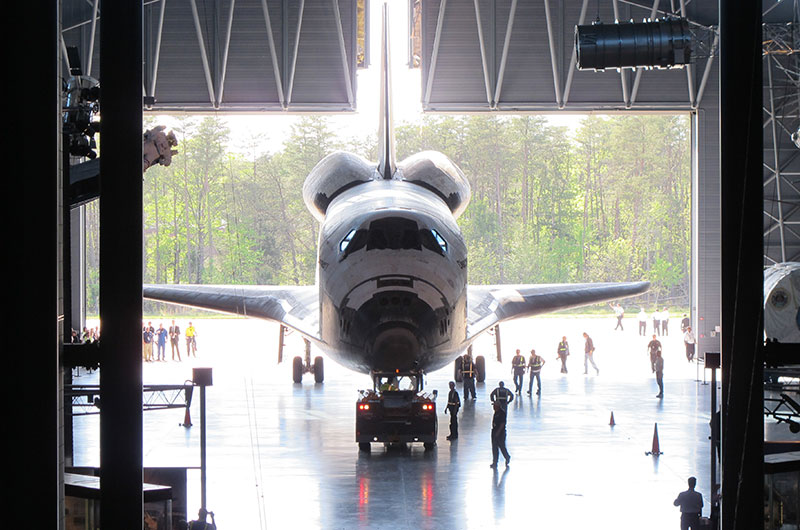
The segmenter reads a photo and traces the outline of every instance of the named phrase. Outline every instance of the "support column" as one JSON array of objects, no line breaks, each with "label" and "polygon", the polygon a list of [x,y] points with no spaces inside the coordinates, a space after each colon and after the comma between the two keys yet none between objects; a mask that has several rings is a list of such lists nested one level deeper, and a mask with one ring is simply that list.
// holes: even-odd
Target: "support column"
[{"label": "support column", "polygon": [[763,529],[763,319],[763,232],[762,213],[763,200],[761,4],[757,2],[739,3],[730,0],[720,0],[720,131],[722,262],[722,352],[721,521],[723,530]]},{"label": "support column", "polygon": [[142,464],[143,460],[141,329],[142,311],[142,33],[143,9],[141,0],[103,1],[100,49],[101,112],[102,118],[100,168],[100,317],[102,325],[100,376],[100,449],[101,515],[104,527],[138,530],[142,528],[143,494]]},{"label": "support column", "polygon": [[9,177],[10,190],[21,192],[4,211],[5,226],[10,228],[4,255],[12,289],[6,299],[8,309],[22,316],[13,322],[15,335],[25,339],[4,345],[4,357],[11,361],[6,373],[11,381],[10,396],[22,396],[22,405],[8,407],[9,418],[4,419],[4,429],[15,448],[9,455],[10,465],[6,476],[12,479],[11,496],[4,501],[11,518],[7,525],[20,528],[30,525],[31,516],[43,528],[63,529],[63,465],[61,441],[61,374],[59,354],[60,334],[60,237],[60,82],[58,36],[60,1],[46,0],[33,5],[9,5],[12,20],[26,20],[26,42],[35,43],[22,54],[13,53],[9,70],[19,74],[25,81],[25,105],[10,105],[10,121],[22,127],[9,139],[16,163]]}]

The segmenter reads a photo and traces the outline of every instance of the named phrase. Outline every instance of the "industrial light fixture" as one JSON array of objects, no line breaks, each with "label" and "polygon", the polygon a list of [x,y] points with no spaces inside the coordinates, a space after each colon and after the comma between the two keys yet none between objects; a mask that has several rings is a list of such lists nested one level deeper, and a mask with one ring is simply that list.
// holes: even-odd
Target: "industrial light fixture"
[{"label": "industrial light fixture", "polygon": [[608,24],[597,22],[590,25],[578,25],[575,29],[575,45],[578,68],[582,70],[590,69],[601,71],[610,68],[629,68],[646,67],[664,68],[681,67],[691,62],[691,39],[687,19],[669,16],[662,19],[648,20],[638,23],[633,22]]}]

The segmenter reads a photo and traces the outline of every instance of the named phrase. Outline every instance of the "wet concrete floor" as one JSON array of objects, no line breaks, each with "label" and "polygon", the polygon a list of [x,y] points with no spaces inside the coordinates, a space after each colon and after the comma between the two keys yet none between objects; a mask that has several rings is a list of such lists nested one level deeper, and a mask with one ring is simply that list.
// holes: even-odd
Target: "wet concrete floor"
[{"label": "wet concrete floor", "polygon": [[[199,351],[196,359],[143,365],[146,384],[181,384],[192,377],[191,367],[212,367],[214,384],[208,390],[208,503],[221,529],[389,529],[451,529],[494,528],[510,524],[551,529],[632,528],[678,529],[679,512],[672,502],[691,474],[697,477],[708,515],[710,386],[701,366],[686,361],[678,317],[670,320],[671,334],[664,338],[665,396],[660,400],[645,346],[652,336],[639,336],[634,318],[625,319],[625,332],[614,331],[614,317],[601,318],[550,316],[513,322],[502,326],[503,364],[497,363],[493,336],[481,336],[474,351],[487,357],[487,383],[477,385],[477,400],[461,407],[459,440],[447,442],[449,417],[443,414],[452,366],[427,375],[426,390],[438,389],[439,440],[431,452],[413,444],[405,449],[373,444],[371,454],[360,453],[353,437],[356,391],[371,386],[368,376],[353,373],[326,359],[324,384],[315,384],[310,373],[300,385],[291,383],[291,356],[302,354],[303,344],[297,333],[287,336],[284,364],[277,365],[278,326],[269,322],[239,319],[194,319]],[[489,432],[492,414],[488,395],[500,379],[513,389],[510,361],[516,347],[526,355],[534,347],[545,359],[541,397],[524,393],[509,406],[508,439],[512,465],[492,470]],[[145,413],[144,456],[146,467],[199,466],[199,399],[192,405],[193,428],[182,428],[183,410],[154,411]],[[75,418],[75,465],[99,465],[99,416]],[[594,338],[599,373],[583,374],[583,330]],[[200,503],[199,470],[191,469],[188,476],[188,515],[194,515]],[[571,345],[568,374],[561,374],[555,346],[564,334]],[[81,372],[75,384],[95,384],[98,375]],[[661,456],[650,457],[656,423]],[[177,319],[184,330],[188,320]]]}]

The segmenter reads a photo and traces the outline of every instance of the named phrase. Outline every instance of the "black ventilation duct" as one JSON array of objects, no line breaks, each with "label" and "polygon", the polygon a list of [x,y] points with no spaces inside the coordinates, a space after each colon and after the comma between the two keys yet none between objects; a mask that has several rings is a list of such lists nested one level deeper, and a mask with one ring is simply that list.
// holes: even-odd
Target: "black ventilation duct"
[{"label": "black ventilation duct", "polygon": [[575,42],[578,68],[582,70],[591,69],[651,67],[668,68],[689,64],[691,57],[691,38],[688,27],[688,21],[684,18],[670,17],[653,21],[606,24],[599,23],[575,26]]}]

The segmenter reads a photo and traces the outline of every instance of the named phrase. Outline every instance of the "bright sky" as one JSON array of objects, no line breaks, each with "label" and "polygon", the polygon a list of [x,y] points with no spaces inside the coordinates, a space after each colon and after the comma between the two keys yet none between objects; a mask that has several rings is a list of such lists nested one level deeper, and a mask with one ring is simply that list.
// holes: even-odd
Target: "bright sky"
[{"label": "bright sky", "polygon": [[[370,63],[367,68],[357,70],[356,95],[357,112],[330,115],[331,126],[342,138],[361,137],[376,132],[378,127],[381,21],[383,0],[368,0],[370,4]],[[396,124],[416,121],[422,116],[421,93],[421,70],[408,67],[408,42],[406,38],[408,27],[407,1],[390,1],[390,41],[394,116]],[[247,140],[257,134],[263,134],[266,139],[261,152],[279,151],[292,126],[300,117],[290,114],[276,114],[242,115],[224,115],[230,127],[233,151],[245,152]],[[554,125],[564,125],[575,128],[582,116],[577,115],[546,115],[547,119]],[[159,122],[170,126],[168,117],[159,117]]]}]

